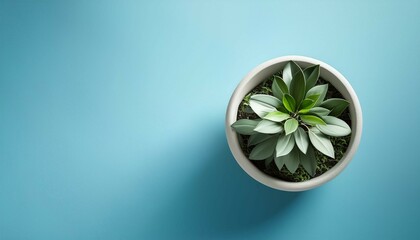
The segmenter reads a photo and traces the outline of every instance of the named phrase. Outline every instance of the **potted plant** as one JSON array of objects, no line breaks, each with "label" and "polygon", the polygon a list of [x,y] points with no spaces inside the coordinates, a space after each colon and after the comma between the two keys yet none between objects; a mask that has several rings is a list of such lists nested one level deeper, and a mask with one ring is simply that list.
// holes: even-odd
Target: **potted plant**
[{"label": "potted plant", "polygon": [[226,133],[229,146],[237,162],[251,177],[268,186],[276,189],[288,191],[302,191],[314,188],[327,182],[339,174],[351,160],[359,145],[362,131],[362,111],[356,94],[345,77],[332,67],[318,60],[300,56],[286,56],[267,61],[253,69],[239,84],[231,97],[226,114]]}]

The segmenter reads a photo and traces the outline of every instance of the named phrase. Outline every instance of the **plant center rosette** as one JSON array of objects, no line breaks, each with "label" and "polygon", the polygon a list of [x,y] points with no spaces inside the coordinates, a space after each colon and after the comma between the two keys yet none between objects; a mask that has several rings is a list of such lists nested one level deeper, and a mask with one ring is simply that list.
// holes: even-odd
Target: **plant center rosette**
[{"label": "plant center rosette", "polygon": [[334,87],[320,78],[320,69],[319,65],[310,66],[302,70],[300,66],[292,60],[285,65],[284,69],[262,83],[244,97],[238,112],[238,120],[230,126],[239,134],[241,146],[247,156],[259,169],[268,174],[281,179],[291,181],[304,181],[317,176],[327,171],[338,162],[337,157],[341,157],[347,148],[351,131],[349,124],[350,118],[347,108],[349,104]]}]

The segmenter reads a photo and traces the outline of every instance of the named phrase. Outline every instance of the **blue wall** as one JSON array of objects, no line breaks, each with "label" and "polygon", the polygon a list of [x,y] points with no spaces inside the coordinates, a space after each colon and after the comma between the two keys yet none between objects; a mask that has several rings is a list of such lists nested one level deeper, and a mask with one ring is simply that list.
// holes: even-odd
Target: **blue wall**
[{"label": "blue wall", "polygon": [[[420,218],[419,144],[420,2],[412,1],[307,1],[94,1],[0,1],[0,239],[319,239],[412,239],[417,237]],[[288,193],[272,190],[254,181],[241,170],[230,153],[224,135],[224,114],[230,95],[243,76],[256,65],[268,59],[289,54],[307,55],[329,63],[345,75],[358,93],[364,113],[364,132],[359,150],[353,161],[341,175],[323,187],[303,193]]]}]

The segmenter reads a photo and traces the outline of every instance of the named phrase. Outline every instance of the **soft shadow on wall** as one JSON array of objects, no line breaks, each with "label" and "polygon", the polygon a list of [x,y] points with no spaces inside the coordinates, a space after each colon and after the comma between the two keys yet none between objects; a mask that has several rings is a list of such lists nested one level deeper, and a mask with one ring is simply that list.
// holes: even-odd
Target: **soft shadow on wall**
[{"label": "soft shadow on wall", "polygon": [[158,235],[163,234],[167,235],[169,230],[173,236],[190,239],[223,237],[238,232],[244,232],[263,226],[275,217],[277,222],[286,219],[287,212],[293,210],[293,205],[303,198],[306,193],[297,193],[283,192],[266,187],[249,177],[239,166],[234,159],[228,147],[223,129],[209,136],[208,142],[212,149],[203,154],[201,159],[196,160],[204,162],[202,166],[188,182],[172,199],[168,199],[168,204],[161,208],[157,218],[171,225],[163,228],[164,233],[154,232]]}]

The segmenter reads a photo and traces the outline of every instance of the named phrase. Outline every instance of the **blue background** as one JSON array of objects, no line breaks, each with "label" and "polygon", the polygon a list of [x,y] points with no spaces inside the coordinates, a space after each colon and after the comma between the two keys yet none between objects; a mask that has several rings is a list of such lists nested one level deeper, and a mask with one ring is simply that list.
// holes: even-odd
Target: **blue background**
[{"label": "blue background", "polygon": [[[0,1],[0,239],[304,239],[406,239],[418,237],[420,217],[419,145],[420,29],[420,1],[223,1],[99,1]],[[225,109],[231,94],[242,77],[255,66],[268,59],[289,54],[297,54],[316,58],[331,64],[347,77],[359,96],[364,113],[364,130],[360,147],[353,161],[343,173],[331,182],[317,189],[301,193],[288,193],[269,189],[247,176],[234,161],[226,142],[224,132]]]}]

